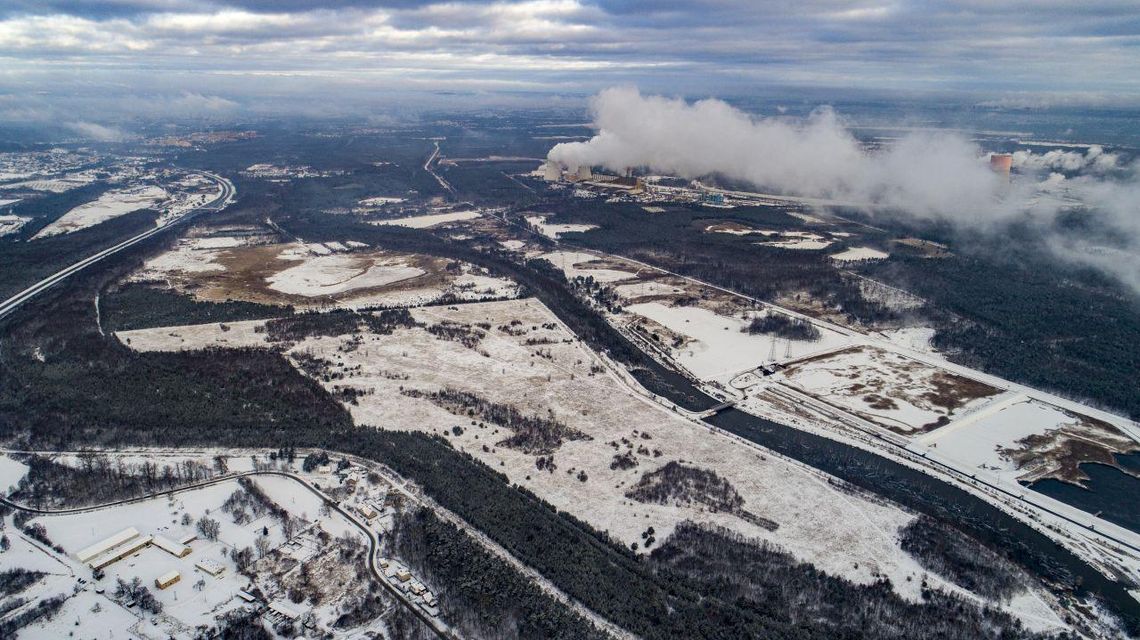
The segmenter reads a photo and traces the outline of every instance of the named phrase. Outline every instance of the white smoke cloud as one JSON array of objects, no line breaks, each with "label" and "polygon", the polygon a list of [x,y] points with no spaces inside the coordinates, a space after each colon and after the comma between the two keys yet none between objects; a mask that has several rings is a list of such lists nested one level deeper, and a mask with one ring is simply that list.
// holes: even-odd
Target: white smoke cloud
[{"label": "white smoke cloud", "polygon": [[122,130],[117,128],[84,121],[67,122],[66,127],[82,137],[101,142],[117,142],[125,140],[127,136]]},{"label": "white smoke cloud", "polygon": [[904,207],[916,214],[931,215],[953,212],[963,215],[978,215],[1002,193],[1002,180],[988,169],[986,156],[970,142],[949,133],[916,133],[879,152],[867,152],[832,109],[820,108],[801,122],[753,117],[715,98],[690,104],[680,100],[641,95],[636,89],[616,88],[602,91],[590,103],[599,133],[589,141],[558,144],[549,153],[550,159],[567,166],[589,165],[618,170],[628,167],[642,167],[690,178],[716,173],[785,194],[850,201],[876,207]]},{"label": "white smoke cloud", "polygon": [[1073,151],[1052,150],[1042,154],[1036,154],[1030,150],[1017,151],[1013,153],[1013,167],[1025,172],[1060,171],[1071,173],[1081,171],[1085,171],[1097,174],[1106,174],[1118,168],[1119,155],[1106,152],[1100,145],[1091,145],[1084,154]]},{"label": "white smoke cloud", "polygon": [[[1136,166],[1122,166],[1120,157],[1095,145],[1084,151],[1017,152],[1012,162],[1020,174],[1012,185],[988,168],[988,154],[975,144],[955,133],[914,132],[878,150],[869,150],[856,139],[833,110],[822,107],[801,121],[754,117],[713,98],[689,104],[684,100],[642,95],[634,88],[612,88],[601,92],[590,101],[597,134],[590,141],[558,143],[547,157],[565,166],[600,166],[616,171],[635,166],[691,179],[716,173],[776,193],[842,201],[872,211],[887,211],[978,225],[995,224],[1013,217],[1035,219],[1048,226],[1062,208],[1081,203],[1096,210],[1108,227],[1118,232],[1126,253],[1140,255],[1140,182]],[[1080,238],[1065,238],[1053,243],[1058,256],[1107,270],[1140,292],[1140,260],[1114,261],[1106,252],[1082,251]]]}]

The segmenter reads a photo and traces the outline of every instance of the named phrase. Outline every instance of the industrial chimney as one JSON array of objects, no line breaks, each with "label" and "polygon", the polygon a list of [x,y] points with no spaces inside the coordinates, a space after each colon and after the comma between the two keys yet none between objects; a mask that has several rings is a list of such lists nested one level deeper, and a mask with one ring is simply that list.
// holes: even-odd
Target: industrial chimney
[{"label": "industrial chimney", "polygon": [[990,166],[991,170],[1009,180],[1012,163],[1012,154],[995,154],[990,154]]}]

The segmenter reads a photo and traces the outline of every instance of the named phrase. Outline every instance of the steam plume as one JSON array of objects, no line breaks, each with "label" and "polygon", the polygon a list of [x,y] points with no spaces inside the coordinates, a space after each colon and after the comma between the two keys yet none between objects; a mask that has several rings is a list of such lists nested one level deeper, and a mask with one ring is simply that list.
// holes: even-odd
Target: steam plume
[{"label": "steam plume", "polygon": [[[552,148],[548,158],[565,166],[600,166],[617,171],[632,166],[692,179],[716,173],[775,193],[837,200],[873,211],[884,210],[986,225],[1015,217],[1051,222],[1060,209],[1078,202],[1097,209],[1106,225],[1119,231],[1133,260],[1117,261],[1111,272],[1140,291],[1140,205],[1134,195],[1140,191],[1136,168],[1122,164],[1118,156],[1093,145],[1086,152],[1052,151],[1040,155],[1025,151],[1013,155],[1020,179],[1011,186],[988,169],[988,154],[967,139],[952,133],[918,131],[877,150],[869,150],[850,133],[834,110],[821,108],[799,121],[754,117],[713,98],[696,102],[642,95],[634,88],[610,88],[591,99],[591,110],[598,133],[589,141],[561,143]],[[1055,241],[1059,255],[1104,269],[1104,257],[1081,258],[1083,251],[1061,250],[1081,243],[1081,239],[1067,238]]]}]

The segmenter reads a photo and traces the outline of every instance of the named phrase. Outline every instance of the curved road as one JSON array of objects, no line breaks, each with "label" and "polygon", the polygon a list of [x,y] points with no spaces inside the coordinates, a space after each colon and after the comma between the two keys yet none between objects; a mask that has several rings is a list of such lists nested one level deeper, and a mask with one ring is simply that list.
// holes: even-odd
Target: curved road
[{"label": "curved road", "polygon": [[228,206],[236,192],[234,185],[228,180],[210,172],[199,172],[203,175],[212,180],[221,187],[220,195],[209,202],[189,210],[166,224],[148,230],[81,260],[42,280],[0,303],[0,319],[5,317],[39,294],[90,266],[102,260],[164,231],[182,222],[189,220],[206,211],[218,211]]}]

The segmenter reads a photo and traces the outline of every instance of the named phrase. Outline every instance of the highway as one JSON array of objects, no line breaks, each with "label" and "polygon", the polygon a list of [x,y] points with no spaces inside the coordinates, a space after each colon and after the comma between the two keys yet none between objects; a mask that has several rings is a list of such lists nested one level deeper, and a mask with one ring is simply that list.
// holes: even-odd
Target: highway
[{"label": "highway", "polygon": [[207,172],[200,173],[218,184],[221,188],[220,195],[209,202],[189,210],[164,225],[155,227],[80,260],[23,290],[0,304],[0,320],[9,315],[34,297],[96,263],[127,248],[144,241],[180,223],[190,220],[204,212],[221,210],[230,204],[237,190],[230,181],[215,174]]}]

